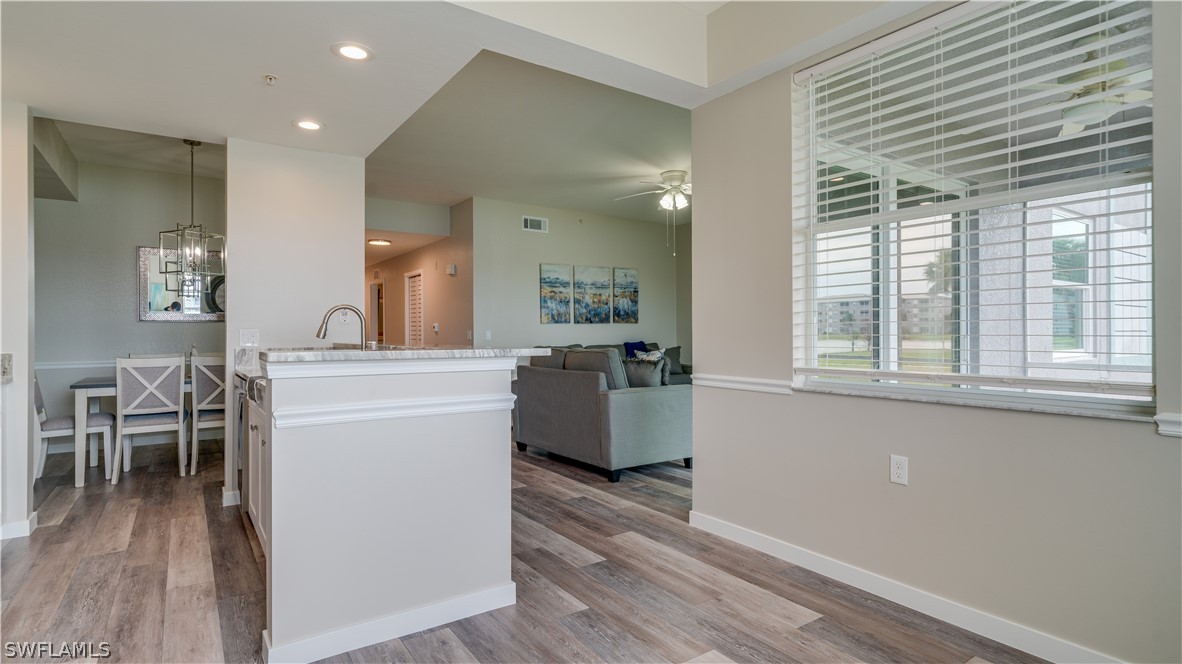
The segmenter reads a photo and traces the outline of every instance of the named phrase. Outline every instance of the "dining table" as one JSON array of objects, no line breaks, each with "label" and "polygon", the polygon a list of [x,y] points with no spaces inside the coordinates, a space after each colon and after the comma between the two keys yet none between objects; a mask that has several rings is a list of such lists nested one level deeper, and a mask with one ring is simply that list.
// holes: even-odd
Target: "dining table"
[{"label": "dining table", "polygon": [[[85,458],[87,433],[85,426],[76,426],[80,422],[85,422],[88,413],[99,412],[99,398],[116,395],[116,376],[112,375],[96,376],[83,378],[71,384],[70,389],[74,391],[74,408],[75,478],[75,487],[83,487],[85,483]],[[91,467],[98,466],[97,437],[91,441]],[[186,377],[183,388],[186,393],[191,391],[190,378]],[[120,440],[114,438],[112,445],[122,444]]]}]

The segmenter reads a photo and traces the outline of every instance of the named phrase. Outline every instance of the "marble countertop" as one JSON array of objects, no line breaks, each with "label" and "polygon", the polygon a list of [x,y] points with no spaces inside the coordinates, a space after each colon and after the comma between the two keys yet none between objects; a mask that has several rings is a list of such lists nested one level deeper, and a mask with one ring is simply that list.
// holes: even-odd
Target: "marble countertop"
[{"label": "marble countertop", "polygon": [[334,344],[333,346],[317,347],[275,348],[260,349],[258,356],[260,363],[295,362],[362,361],[484,358],[544,355],[551,353],[550,348],[476,348],[468,346],[414,347],[404,346],[378,346],[373,350],[363,350],[357,345]]}]

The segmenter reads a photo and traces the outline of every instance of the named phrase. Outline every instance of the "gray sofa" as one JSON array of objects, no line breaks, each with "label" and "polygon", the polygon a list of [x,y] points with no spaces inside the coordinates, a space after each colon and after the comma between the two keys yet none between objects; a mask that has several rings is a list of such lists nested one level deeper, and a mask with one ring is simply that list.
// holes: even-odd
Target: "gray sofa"
[{"label": "gray sofa", "polygon": [[688,384],[630,388],[617,348],[610,347],[594,349],[552,349],[552,355],[531,358],[531,366],[519,366],[514,388],[517,399],[514,410],[514,437],[520,451],[532,446],[607,470],[611,481],[617,482],[623,469],[648,464],[680,459],[692,468],[692,386]]}]

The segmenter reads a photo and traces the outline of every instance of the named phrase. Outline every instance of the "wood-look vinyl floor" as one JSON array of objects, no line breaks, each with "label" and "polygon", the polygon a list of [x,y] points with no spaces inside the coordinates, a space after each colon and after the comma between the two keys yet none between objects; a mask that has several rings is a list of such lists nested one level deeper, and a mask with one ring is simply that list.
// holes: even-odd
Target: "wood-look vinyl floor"
[{"label": "wood-look vinyl floor", "polygon": [[[616,485],[592,469],[535,452],[513,452],[513,570],[518,604],[330,658],[325,662],[695,662],[1035,662],[1039,659],[788,563],[688,526],[693,474],[676,461],[627,471]],[[72,454],[51,455],[44,477],[33,486],[41,526],[29,537],[4,541],[0,563],[0,630],[3,641],[109,641],[114,662],[258,662],[265,617],[264,560],[253,532],[236,507],[221,508],[222,462],[220,444],[204,444],[198,477],[176,477],[175,445],[136,448],[132,471],[115,487],[101,481],[101,469],[90,469],[85,489],[72,487]]]}]

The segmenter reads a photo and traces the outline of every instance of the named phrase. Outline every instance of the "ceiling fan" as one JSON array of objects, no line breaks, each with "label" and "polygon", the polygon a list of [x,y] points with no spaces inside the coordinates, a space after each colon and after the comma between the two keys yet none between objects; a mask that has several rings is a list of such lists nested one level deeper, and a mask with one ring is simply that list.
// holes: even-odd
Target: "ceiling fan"
[{"label": "ceiling fan", "polygon": [[654,194],[662,194],[658,202],[661,209],[668,210],[683,209],[689,205],[688,197],[692,195],[692,185],[685,181],[688,174],[683,170],[667,170],[660,174],[661,182],[641,181],[642,183],[656,185],[661,188],[655,190],[637,193],[615,199],[616,201],[639,196]]},{"label": "ceiling fan", "polygon": [[[1083,85],[1071,90],[1067,101],[1079,100],[1080,103],[1062,109],[1063,124],[1058,136],[1063,137],[1082,132],[1087,125],[1101,122],[1123,111],[1126,105],[1152,100],[1153,89],[1133,89],[1114,94],[1112,90],[1152,82],[1152,69],[1147,69],[1124,75],[1118,73],[1129,66],[1124,59],[1120,59],[1090,67],[1075,73],[1058,78],[1056,83],[1031,85],[1030,89],[1053,89],[1071,86],[1084,81],[1106,75],[1111,77]],[[1072,41],[1072,48],[1107,40],[1108,36],[1103,33],[1096,33]],[[1100,60],[1100,50],[1091,50],[1085,56],[1084,63]],[[1118,27],[1117,32],[1125,31]]]}]

